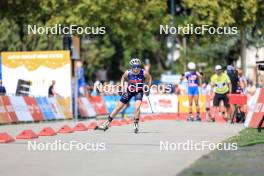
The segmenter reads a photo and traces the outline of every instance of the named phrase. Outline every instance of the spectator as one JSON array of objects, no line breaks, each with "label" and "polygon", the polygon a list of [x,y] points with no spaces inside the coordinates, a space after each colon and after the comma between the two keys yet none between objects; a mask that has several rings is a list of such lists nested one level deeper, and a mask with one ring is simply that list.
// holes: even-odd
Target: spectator
[{"label": "spectator", "polygon": [[53,97],[57,94],[56,93],[54,89],[56,82],[55,80],[52,80],[52,85],[49,87],[48,92],[48,97]]},{"label": "spectator", "polygon": [[86,86],[86,91],[87,95],[85,96],[89,96],[87,97],[91,96],[92,93],[94,88],[93,83],[92,81],[89,81]]},{"label": "spectator", "polygon": [[250,80],[248,84],[246,92],[251,96],[253,96],[256,90],[256,86],[252,83],[254,82]]},{"label": "spectator", "polygon": [[6,94],[6,90],[4,86],[2,84],[2,80],[0,80],[0,95],[5,95]]},{"label": "spectator", "polygon": [[206,82],[203,82],[201,88],[201,94],[204,95],[209,95],[211,91],[211,85]]},{"label": "spectator", "polygon": [[239,80],[239,92],[241,93],[245,93],[245,90],[247,86],[247,80],[243,74],[243,73],[242,69],[237,69],[237,72]]},{"label": "spectator", "polygon": [[232,94],[236,94],[238,89],[239,79],[236,71],[234,67],[230,65],[228,65],[227,68],[227,75],[228,75],[231,82],[232,90],[231,94],[232,92]]},{"label": "spectator", "polygon": [[102,84],[107,81],[107,71],[105,65],[104,67],[99,69],[98,71],[97,69],[96,76],[96,77]]},{"label": "spectator", "polygon": [[180,95],[181,94],[181,90],[178,83],[177,85],[176,83],[175,88],[175,93],[176,95]]}]

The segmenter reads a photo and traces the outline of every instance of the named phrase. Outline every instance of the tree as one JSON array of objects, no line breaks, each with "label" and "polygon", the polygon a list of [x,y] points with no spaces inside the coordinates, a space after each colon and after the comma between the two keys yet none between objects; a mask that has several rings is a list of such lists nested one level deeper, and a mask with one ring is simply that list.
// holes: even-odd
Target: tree
[{"label": "tree", "polygon": [[[246,33],[249,29],[250,31],[254,25],[259,27],[263,25],[263,19],[262,21],[259,19],[263,18],[263,2],[256,0],[232,0],[228,1],[208,0],[202,0],[198,2],[194,0],[184,0],[185,7],[191,9],[191,14],[189,17],[188,22],[190,22],[198,25],[205,24],[213,25],[218,26],[237,26],[239,30],[240,36],[240,56],[242,60],[242,66],[245,71],[246,65],[246,60],[245,53],[247,42]],[[257,23],[262,23],[261,25]]]}]

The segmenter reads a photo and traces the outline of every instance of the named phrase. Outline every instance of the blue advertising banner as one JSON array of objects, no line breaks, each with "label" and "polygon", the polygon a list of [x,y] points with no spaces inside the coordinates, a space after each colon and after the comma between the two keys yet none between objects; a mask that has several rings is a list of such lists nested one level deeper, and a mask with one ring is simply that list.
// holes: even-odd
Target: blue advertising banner
[{"label": "blue advertising banner", "polygon": [[48,102],[49,102],[50,106],[52,109],[52,111],[56,119],[64,119],[64,115],[60,106],[57,101],[55,97],[49,97],[51,98],[47,98]]},{"label": "blue advertising banner", "polygon": [[[111,113],[116,106],[119,101],[121,97],[122,96],[103,96],[103,100],[105,103],[107,110],[108,113]],[[130,100],[129,105],[129,107],[125,110],[125,114],[132,114],[134,111],[134,104],[135,102],[134,97]]]},{"label": "blue advertising banner", "polygon": [[55,119],[55,115],[53,114],[52,109],[49,103],[47,98],[45,97],[36,97],[37,102],[40,108],[44,115],[44,119],[47,120]]},{"label": "blue advertising banner", "polygon": [[103,96],[103,100],[105,103],[107,110],[108,113],[111,113],[116,106],[118,102],[119,98],[118,100],[117,96]]}]

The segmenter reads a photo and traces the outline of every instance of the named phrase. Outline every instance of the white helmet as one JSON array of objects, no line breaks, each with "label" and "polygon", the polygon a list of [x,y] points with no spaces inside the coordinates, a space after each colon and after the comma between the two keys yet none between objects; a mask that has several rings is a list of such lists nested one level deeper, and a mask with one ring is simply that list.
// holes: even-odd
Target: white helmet
[{"label": "white helmet", "polygon": [[215,71],[222,70],[222,69],[221,65],[216,65],[215,67]]},{"label": "white helmet", "polygon": [[188,65],[188,69],[193,70],[197,69],[196,68],[196,66],[194,62],[189,62]]},{"label": "white helmet", "polygon": [[141,63],[140,59],[136,58],[132,58],[130,62],[130,66],[137,65],[141,65]]}]

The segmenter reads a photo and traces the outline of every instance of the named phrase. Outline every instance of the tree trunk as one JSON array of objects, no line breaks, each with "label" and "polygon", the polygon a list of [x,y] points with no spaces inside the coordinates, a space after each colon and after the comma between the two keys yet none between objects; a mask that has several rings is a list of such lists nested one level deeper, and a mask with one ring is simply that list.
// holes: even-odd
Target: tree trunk
[{"label": "tree trunk", "polygon": [[241,65],[244,75],[246,75],[247,71],[246,54],[246,36],[245,29],[243,28],[241,28],[240,33],[240,42],[241,40],[240,49]]}]

